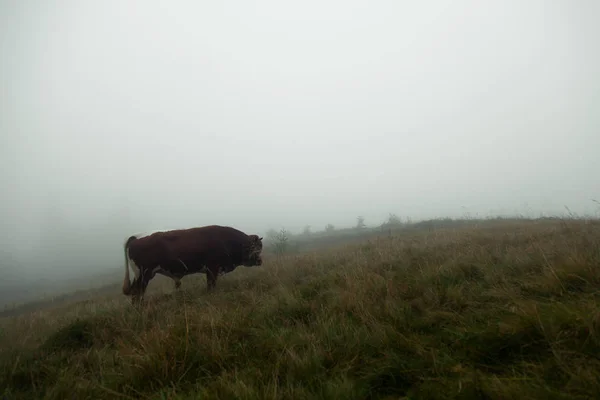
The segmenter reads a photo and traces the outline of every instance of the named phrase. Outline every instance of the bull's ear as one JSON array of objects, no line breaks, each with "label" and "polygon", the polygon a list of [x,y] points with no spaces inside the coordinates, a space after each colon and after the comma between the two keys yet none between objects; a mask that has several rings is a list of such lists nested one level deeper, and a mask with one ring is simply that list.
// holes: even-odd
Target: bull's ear
[{"label": "bull's ear", "polygon": [[259,241],[262,241],[263,239],[263,237],[259,237]]}]

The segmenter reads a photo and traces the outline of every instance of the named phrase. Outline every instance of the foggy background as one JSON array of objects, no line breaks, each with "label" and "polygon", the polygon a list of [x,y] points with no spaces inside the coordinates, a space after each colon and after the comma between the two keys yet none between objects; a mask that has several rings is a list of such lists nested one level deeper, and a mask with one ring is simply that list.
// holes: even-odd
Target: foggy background
[{"label": "foggy background", "polygon": [[398,1],[221,1],[217,2],[165,1],[31,1],[0,1],[0,178],[1,188],[0,267],[3,271],[3,285],[12,289],[41,278],[51,282],[122,268],[122,243],[130,233],[214,224],[231,225],[253,234],[283,227],[296,232],[306,224],[320,230],[327,224],[350,227],[361,214],[367,225],[380,224],[390,212],[416,219],[462,215],[541,214],[565,213],[565,204],[576,214],[597,214],[600,191],[600,78],[599,1],[560,1],[543,0],[427,1],[412,4]]}]

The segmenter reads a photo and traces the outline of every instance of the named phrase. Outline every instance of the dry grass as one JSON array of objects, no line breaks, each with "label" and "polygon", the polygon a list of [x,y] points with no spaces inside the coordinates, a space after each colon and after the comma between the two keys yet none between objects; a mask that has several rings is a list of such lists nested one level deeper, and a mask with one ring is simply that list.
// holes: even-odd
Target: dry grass
[{"label": "dry grass", "polygon": [[207,295],[202,277],[184,279],[181,293],[154,293],[141,313],[135,312],[122,294],[1,320],[0,390],[7,398],[80,399],[176,399],[219,398],[242,399],[382,398],[439,399],[461,398],[524,399],[600,399],[600,223],[580,221],[525,221],[508,223],[496,222],[432,231],[407,233],[331,250],[267,261],[261,268],[247,269],[242,267],[219,281],[216,292]]}]

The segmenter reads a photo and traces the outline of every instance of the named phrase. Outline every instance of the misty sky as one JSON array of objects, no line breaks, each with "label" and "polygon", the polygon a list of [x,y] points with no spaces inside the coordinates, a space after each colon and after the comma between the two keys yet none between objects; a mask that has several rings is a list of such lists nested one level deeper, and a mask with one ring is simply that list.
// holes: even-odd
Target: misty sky
[{"label": "misty sky", "polygon": [[[577,213],[595,213],[599,207],[589,199],[600,199],[600,2],[592,0],[384,1],[137,1],[31,1],[0,1],[0,159],[2,238],[4,245],[28,248],[22,239],[39,234],[40,222],[54,206],[71,223],[94,226],[117,214],[130,216],[125,226],[133,232],[214,224],[232,225],[250,232],[282,227],[299,231],[305,223],[321,230],[327,223],[350,226],[363,214],[367,224],[378,224],[391,212],[416,219],[443,216],[524,212],[564,212],[564,204]],[[115,239],[118,247],[130,230]]]}]

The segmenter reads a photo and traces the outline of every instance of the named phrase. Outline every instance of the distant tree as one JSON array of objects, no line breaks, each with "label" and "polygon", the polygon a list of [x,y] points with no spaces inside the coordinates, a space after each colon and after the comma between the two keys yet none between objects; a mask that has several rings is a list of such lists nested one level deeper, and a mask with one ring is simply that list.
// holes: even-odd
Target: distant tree
[{"label": "distant tree", "polygon": [[401,219],[395,214],[391,213],[390,212],[387,223],[389,225],[401,225],[402,223]]},{"label": "distant tree", "polygon": [[280,255],[286,252],[289,246],[289,235],[288,231],[284,228],[282,228],[276,235],[274,243],[275,252],[279,255]]},{"label": "distant tree", "polygon": [[303,230],[302,234],[305,236],[310,236],[311,232],[311,227],[308,225],[304,227]]},{"label": "distant tree", "polygon": [[362,216],[358,216],[357,219],[356,229],[364,229],[366,226],[364,222],[364,217]]},{"label": "distant tree", "polygon": [[332,224],[327,224],[325,228],[325,232],[330,233],[332,233],[335,229],[334,225]]}]

